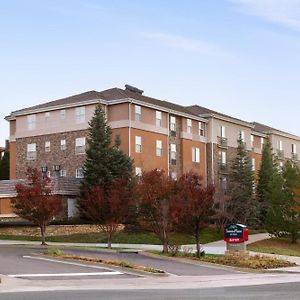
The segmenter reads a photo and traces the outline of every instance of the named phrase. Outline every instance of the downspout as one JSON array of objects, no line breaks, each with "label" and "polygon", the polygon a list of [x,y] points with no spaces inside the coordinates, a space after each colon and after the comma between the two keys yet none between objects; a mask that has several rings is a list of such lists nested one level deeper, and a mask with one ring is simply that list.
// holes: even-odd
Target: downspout
[{"label": "downspout", "polygon": [[213,121],[213,117],[212,116],[211,123],[211,145],[212,143],[211,148],[211,163],[212,163],[211,167],[212,175],[211,173],[212,184],[216,183],[215,182],[214,169],[214,142],[213,137],[214,139]]},{"label": "downspout", "polygon": [[131,102],[129,104],[129,109],[128,113],[129,117],[128,134],[128,146],[129,150],[128,148],[128,154],[130,158],[131,156],[131,109],[132,99]]},{"label": "downspout", "polygon": [[170,116],[169,115],[169,111],[167,114],[167,173],[169,177],[170,175],[170,168],[169,163],[170,165],[169,156],[170,148],[169,133],[169,127],[170,119],[169,121]]}]

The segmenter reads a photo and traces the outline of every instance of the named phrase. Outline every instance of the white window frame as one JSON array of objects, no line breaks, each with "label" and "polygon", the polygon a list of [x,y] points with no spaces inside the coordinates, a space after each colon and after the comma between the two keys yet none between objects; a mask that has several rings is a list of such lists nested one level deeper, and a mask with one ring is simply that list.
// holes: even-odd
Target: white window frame
[{"label": "white window frame", "polygon": [[76,107],[75,112],[75,116],[76,122],[77,124],[81,124],[85,122],[85,116],[86,112],[85,110],[85,106],[79,106],[81,107]]},{"label": "white window frame", "polygon": [[63,150],[61,151],[66,150],[66,139],[61,139],[60,142],[60,149]]},{"label": "white window frame", "polygon": [[220,137],[225,138],[226,138],[226,130],[225,126],[221,125],[220,126]]},{"label": "white window frame", "polygon": [[60,173],[60,177],[66,177],[67,174],[65,169],[62,169],[58,172]]},{"label": "white window frame", "polygon": [[156,140],[156,156],[162,157],[160,156],[162,156],[162,141],[160,140]]},{"label": "white window frame", "polygon": [[137,153],[141,153],[142,151],[142,140],[141,136],[135,136],[135,152]]},{"label": "white window frame", "polygon": [[192,134],[192,120],[191,119],[187,119],[187,133]]},{"label": "white window frame", "polygon": [[264,144],[265,140],[262,136],[260,139],[261,145],[261,149],[263,149]]},{"label": "white window frame", "polygon": [[293,154],[297,154],[297,145],[294,143],[292,143],[292,152]]},{"label": "white window frame", "polygon": [[256,170],[256,160],[257,159],[253,158],[251,160],[251,165],[252,169],[251,167],[252,171],[254,171]]},{"label": "white window frame", "polygon": [[227,157],[226,153],[227,155],[226,151],[219,151],[219,156],[221,165],[222,164],[226,164],[227,158]]},{"label": "white window frame", "polygon": [[141,167],[137,167],[136,166],[135,171],[136,176],[140,176],[138,177],[142,176],[142,168]]},{"label": "white window frame", "polygon": [[78,178],[84,178],[84,172],[83,168],[79,167],[80,168],[76,168],[75,173],[75,177]]},{"label": "white window frame", "polygon": [[176,144],[170,144],[170,156],[171,160],[176,160],[177,158],[177,148]]},{"label": "white window frame", "polygon": [[160,111],[156,111],[156,127],[161,127],[162,123],[162,112]]},{"label": "white window frame", "polygon": [[282,140],[278,140],[277,143],[277,149],[280,151],[284,150],[283,149],[283,144]]},{"label": "white window frame", "polygon": [[140,122],[141,122],[141,106],[137,105],[135,105],[135,121]]},{"label": "white window frame", "polygon": [[36,143],[30,143],[32,144],[27,144],[27,160],[35,160],[37,155],[36,147]]},{"label": "white window frame", "polygon": [[78,154],[85,154],[86,144],[86,138],[84,137],[79,137],[81,138],[76,138],[75,141],[75,153]]},{"label": "white window frame", "polygon": [[201,136],[205,136],[205,123],[203,122],[198,122],[198,135]]},{"label": "white window frame", "polygon": [[27,126],[28,130],[35,130],[36,128],[36,115],[34,114],[30,114],[32,115],[27,115]]},{"label": "white window frame", "polygon": [[254,135],[251,134],[250,137],[250,144],[253,149],[254,146]]},{"label": "white window frame", "polygon": [[51,144],[50,141],[46,141],[45,144],[45,152],[50,152],[51,148]]},{"label": "white window frame", "polygon": [[176,131],[176,117],[174,116],[170,116],[170,130],[172,131]]},{"label": "white window frame", "polygon": [[243,143],[245,143],[245,132],[246,131],[240,130],[239,134]]},{"label": "white window frame", "polygon": [[200,149],[197,147],[192,147],[192,162],[199,163],[200,163]]}]

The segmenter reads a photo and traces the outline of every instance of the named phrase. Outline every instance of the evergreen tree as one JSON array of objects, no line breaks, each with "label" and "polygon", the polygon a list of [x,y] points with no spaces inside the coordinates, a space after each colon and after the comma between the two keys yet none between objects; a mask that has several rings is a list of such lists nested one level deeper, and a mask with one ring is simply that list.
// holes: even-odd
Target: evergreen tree
[{"label": "evergreen tree", "polygon": [[[271,143],[269,138],[267,138],[263,146],[261,164],[258,177],[257,198],[259,214],[259,219],[261,224],[264,225],[265,223],[266,216],[268,209],[268,197],[272,191],[269,189],[273,187],[271,183],[273,180],[274,174],[275,176],[277,172],[277,168],[275,163],[273,159]],[[275,181],[279,179],[276,177]]]},{"label": "evergreen tree", "polygon": [[6,150],[1,160],[0,161],[0,180],[8,180],[9,178],[9,151]]},{"label": "evergreen tree", "polygon": [[89,123],[89,134],[87,140],[88,148],[86,152],[86,160],[84,166],[84,175],[83,184],[86,188],[87,186],[91,187],[96,185],[108,183],[121,178],[129,179],[132,174],[132,167],[133,163],[130,157],[129,157],[119,149],[121,140],[117,136],[115,145],[111,145],[111,140],[112,132],[110,126],[107,124],[105,114],[100,105],[98,105],[95,110],[94,116]]},{"label": "evergreen tree", "polygon": [[254,175],[252,169],[251,161],[247,152],[245,144],[242,139],[241,134],[236,142],[238,142],[237,153],[235,158],[232,162],[229,174],[229,188],[228,190],[230,198],[229,205],[229,211],[231,212],[233,219],[232,221],[238,223],[242,223],[247,225],[255,223],[256,219],[254,213],[255,204],[253,195]]},{"label": "evergreen tree", "polygon": [[287,161],[282,171],[275,172],[272,179],[269,184],[267,196],[268,196],[268,209],[266,217],[266,225],[268,232],[276,236],[288,235],[290,237],[292,244],[296,242],[299,236],[300,228],[300,199],[299,195],[300,187],[300,178],[298,170],[293,164]]}]

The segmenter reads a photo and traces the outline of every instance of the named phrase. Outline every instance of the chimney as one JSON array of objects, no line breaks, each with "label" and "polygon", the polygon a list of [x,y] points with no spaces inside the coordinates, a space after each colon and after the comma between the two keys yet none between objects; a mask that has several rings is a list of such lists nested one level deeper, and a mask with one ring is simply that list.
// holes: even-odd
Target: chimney
[{"label": "chimney", "polygon": [[125,86],[125,90],[128,91],[142,95],[144,91],[139,89],[136,87],[126,84]]}]

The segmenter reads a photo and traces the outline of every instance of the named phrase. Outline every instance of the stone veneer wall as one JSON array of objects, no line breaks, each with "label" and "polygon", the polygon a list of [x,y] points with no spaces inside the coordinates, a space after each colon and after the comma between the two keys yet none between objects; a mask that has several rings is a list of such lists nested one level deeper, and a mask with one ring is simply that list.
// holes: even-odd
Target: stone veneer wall
[{"label": "stone veneer wall", "polygon": [[[24,178],[27,167],[35,167],[40,170],[42,166],[47,166],[49,171],[53,174],[53,165],[61,165],[61,168],[66,170],[68,176],[75,176],[75,171],[77,167],[82,167],[85,159],[85,154],[75,155],[75,138],[87,137],[87,130],[80,130],[82,131],[77,131],[51,134],[40,136],[21,138],[17,139],[16,144],[16,171],[17,178]],[[27,144],[31,143],[36,143],[37,147],[37,158],[34,160],[27,160]],[[62,139],[66,139],[66,150],[61,150],[60,146],[60,142]],[[45,152],[45,142],[50,140],[50,152]]]}]

